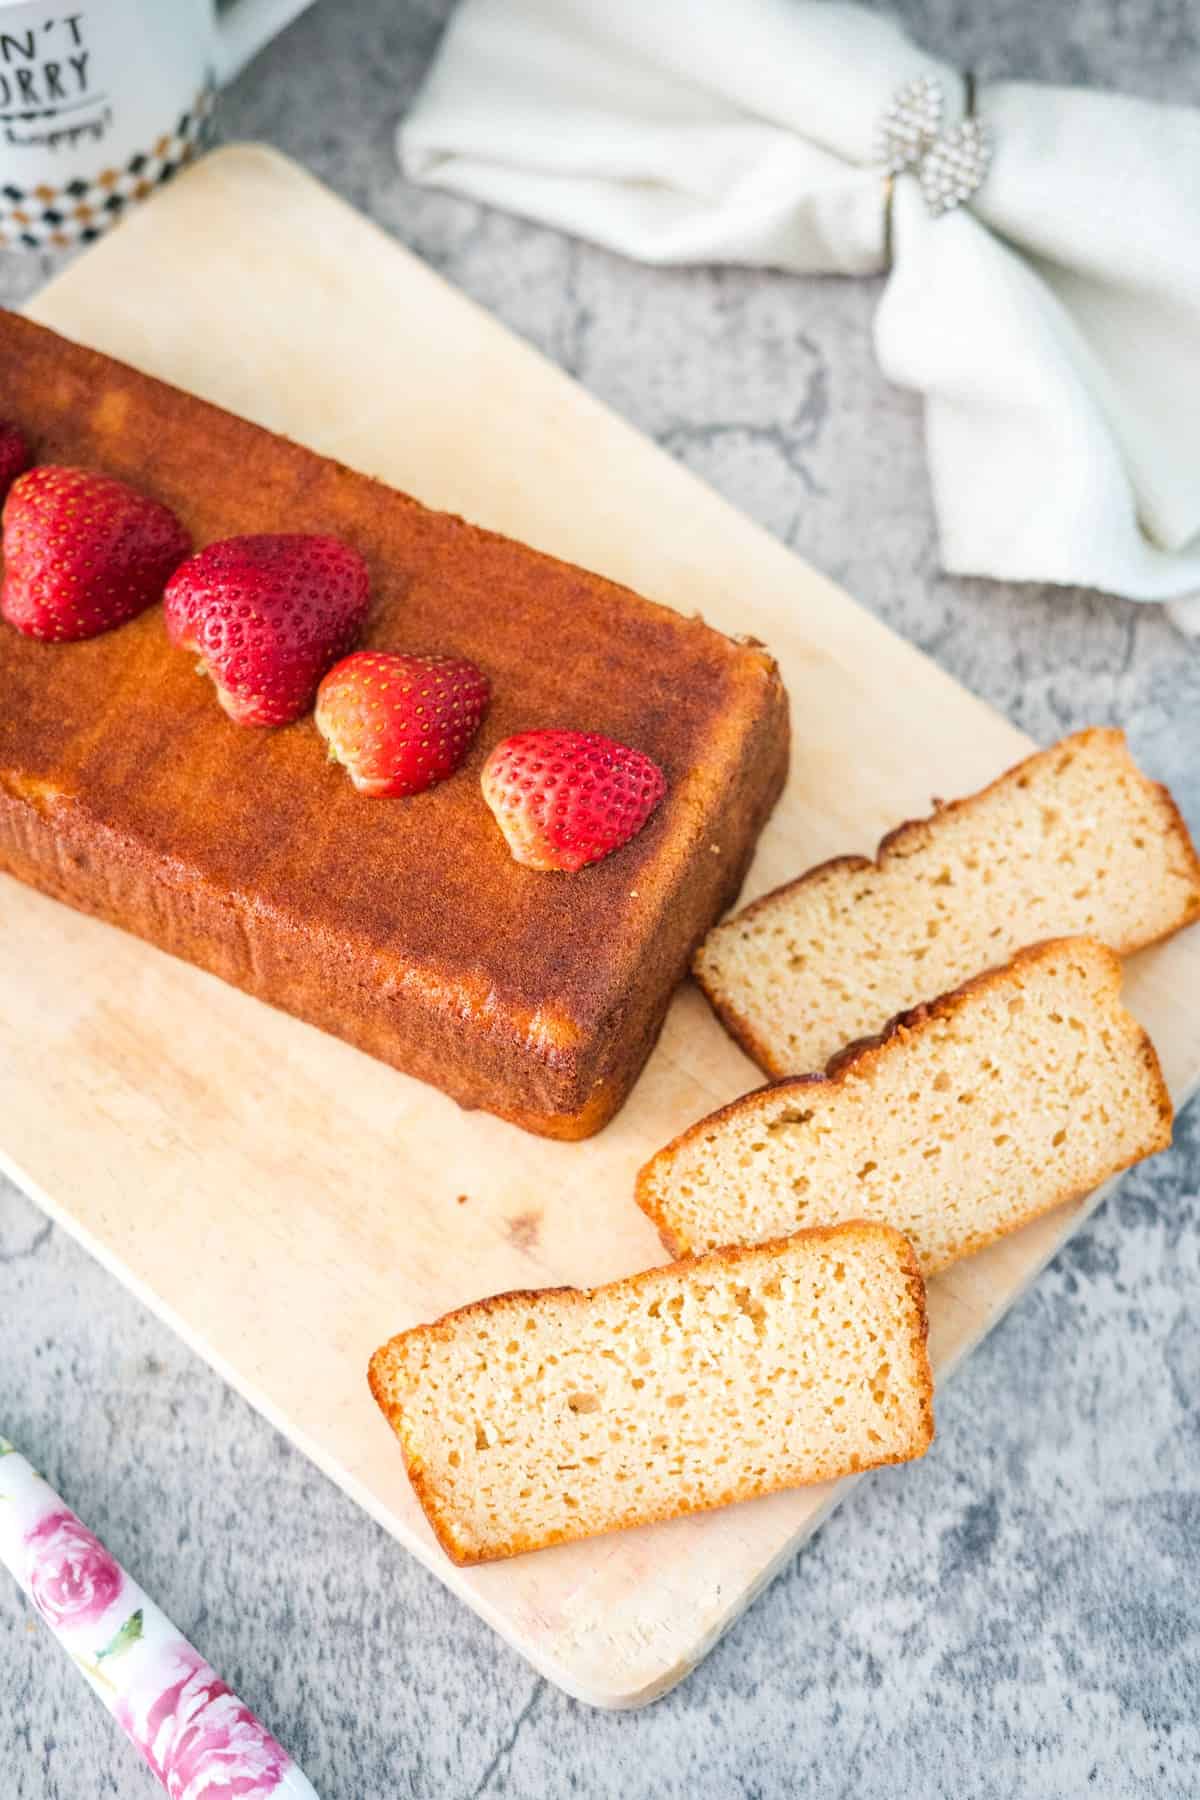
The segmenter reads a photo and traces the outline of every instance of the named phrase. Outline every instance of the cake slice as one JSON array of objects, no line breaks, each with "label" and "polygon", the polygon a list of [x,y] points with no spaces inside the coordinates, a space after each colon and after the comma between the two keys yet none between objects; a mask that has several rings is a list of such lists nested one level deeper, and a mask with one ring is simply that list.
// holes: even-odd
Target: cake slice
[{"label": "cake slice", "polygon": [[695,976],[727,1028],[769,1076],[818,1071],[845,1044],[877,1031],[894,1015],[1003,961],[1021,946],[1055,936],[1087,932],[1127,955],[1200,917],[1200,861],[1170,793],[1138,770],[1120,730],[1097,727],[1076,734],[1019,764],[983,791],[900,827],[882,841],[875,862],[859,856],[836,858],[768,895],[711,931],[694,959]]},{"label": "cake slice", "polygon": [[456,1563],[472,1563],[675,1516],[922,1455],[933,1434],[924,1291],[911,1248],[898,1231],[858,1222],[647,1271],[596,1289],[561,1288],[499,1295],[401,1334],[377,1351],[369,1365],[372,1392],[399,1438],[414,1489],[442,1546]]},{"label": "cake slice", "polygon": [[[596,1130],[619,1108],[653,1045],[672,993],[704,931],[734,898],[787,769],[787,699],[771,656],[600,577],[445,514],[22,319],[0,311],[0,411],[22,428],[38,459],[109,473],[171,507],[199,548],[231,535],[297,532],[335,536],[367,559],[372,597],[362,648],[465,657],[491,681],[492,705],[464,764],[452,778],[406,800],[365,799],[332,762],[310,716],[268,733],[232,724],[188,655],[169,645],[160,606],[89,642],[45,645],[0,622],[0,868],[58,899],[131,931],[453,1095],[545,1135],[576,1139]],[[480,772],[495,744],[519,731],[560,726],[602,733],[645,753],[665,772],[667,795],[632,842],[576,874],[543,874],[517,865],[480,794]]]},{"label": "cake slice", "polygon": [[1094,940],[1076,937],[1035,946],[941,999],[897,1018],[880,1037],[849,1048],[824,1077],[801,1076],[755,1091],[694,1125],[642,1168],[636,1197],[673,1252],[702,1252],[716,1245],[750,1244],[808,1226],[830,1226],[847,1219],[886,1220],[911,1240],[927,1276],[1170,1144],[1173,1109],[1148,1035],[1120,1004],[1121,964],[1115,952]]}]

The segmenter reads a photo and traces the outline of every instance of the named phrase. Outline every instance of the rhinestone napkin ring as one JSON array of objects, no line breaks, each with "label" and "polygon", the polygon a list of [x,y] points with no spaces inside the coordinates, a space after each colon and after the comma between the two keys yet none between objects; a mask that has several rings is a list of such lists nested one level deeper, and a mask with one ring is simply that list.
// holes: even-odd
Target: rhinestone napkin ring
[{"label": "rhinestone napkin ring", "polygon": [[[991,161],[991,145],[984,127],[973,114],[946,130],[941,129],[945,110],[943,89],[936,78],[924,74],[902,85],[895,93],[879,124],[879,157],[887,174],[893,177],[910,170],[916,173],[928,210],[936,217],[969,200],[981,185]],[[968,93],[973,94],[973,83],[968,82]]]}]

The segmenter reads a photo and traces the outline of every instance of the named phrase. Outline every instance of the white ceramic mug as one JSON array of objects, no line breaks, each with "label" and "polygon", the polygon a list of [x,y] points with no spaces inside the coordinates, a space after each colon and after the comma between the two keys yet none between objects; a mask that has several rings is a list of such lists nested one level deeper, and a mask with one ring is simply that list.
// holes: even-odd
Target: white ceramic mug
[{"label": "white ceramic mug", "polygon": [[239,0],[218,17],[212,0],[0,0],[0,248],[46,249],[91,240],[197,153],[218,87],[307,4],[309,0]]}]

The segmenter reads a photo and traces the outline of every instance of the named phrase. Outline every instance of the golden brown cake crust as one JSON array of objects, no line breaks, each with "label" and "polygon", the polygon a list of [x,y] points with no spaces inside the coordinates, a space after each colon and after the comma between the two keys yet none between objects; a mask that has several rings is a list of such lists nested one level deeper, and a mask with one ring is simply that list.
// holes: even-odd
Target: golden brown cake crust
[{"label": "golden brown cake crust", "polygon": [[[453,1094],[549,1136],[584,1137],[616,1112],[646,1058],[696,942],[736,894],[787,769],[787,701],[772,658],[612,583],[444,514],[20,318],[0,310],[0,411],[27,432],[37,457],[115,474],[174,508],[200,546],[219,537],[264,530],[330,532],[358,548],[372,569],[373,599],[365,645],[470,656],[492,678],[495,700],[465,767],[450,781],[405,802],[364,800],[328,758],[310,719],[267,733],[229,723],[186,655],[169,648],[158,606],[115,632],[73,646],[39,644],[0,624],[0,867],[71,904],[130,930]],[[573,876],[531,872],[514,864],[479,794],[478,773],[493,744],[515,730],[554,725],[599,730],[648,752],[666,771],[669,796],[640,835],[614,856]]]}]

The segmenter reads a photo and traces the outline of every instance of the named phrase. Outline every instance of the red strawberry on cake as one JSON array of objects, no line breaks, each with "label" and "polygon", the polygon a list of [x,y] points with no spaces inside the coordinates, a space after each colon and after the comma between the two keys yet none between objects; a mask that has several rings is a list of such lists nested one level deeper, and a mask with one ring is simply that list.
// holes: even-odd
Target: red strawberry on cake
[{"label": "red strawberry on cake", "polygon": [[29,444],[20,429],[11,422],[0,420],[0,503],[2,503],[13,482],[29,467],[33,459]]},{"label": "red strawberry on cake", "polygon": [[175,515],[166,507],[116,479],[49,463],[29,470],[13,483],[3,509],[3,586],[0,590],[0,613],[25,635],[57,643],[93,637],[124,623],[161,599],[168,577],[191,550],[190,538]]},{"label": "red strawberry on cake", "polygon": [[266,534],[227,539],[210,545],[177,570],[165,594],[165,619],[171,642],[198,655],[200,671],[212,677],[219,702],[231,719],[241,725],[280,726],[301,717],[311,707],[318,683],[332,664],[352,647],[366,619],[369,601],[369,573],[361,555],[334,537],[303,534]]},{"label": "red strawberry on cake", "polygon": [[343,659],[324,677],[317,695],[315,723],[328,745],[331,758],[345,765],[357,790],[376,798],[414,795],[455,773],[476,735],[490,699],[490,682],[477,666],[464,658],[364,650]]},{"label": "red strawberry on cake", "polygon": [[613,853],[639,833],[666,793],[666,779],[657,764],[642,752],[597,733],[568,730],[531,730],[503,740],[491,753],[480,777],[483,793],[517,862],[534,869],[576,871]]}]

